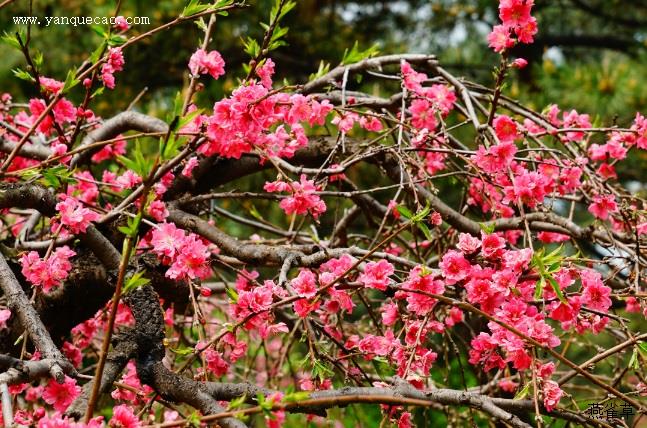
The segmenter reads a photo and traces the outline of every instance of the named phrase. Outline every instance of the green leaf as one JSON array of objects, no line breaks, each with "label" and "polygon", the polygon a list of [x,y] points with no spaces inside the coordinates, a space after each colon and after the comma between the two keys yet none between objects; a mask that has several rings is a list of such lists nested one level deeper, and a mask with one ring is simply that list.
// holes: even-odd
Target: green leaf
[{"label": "green leaf", "polygon": [[199,0],[190,0],[189,4],[182,10],[181,16],[185,17],[189,17],[200,13],[214,7],[214,5],[208,4],[201,4]]},{"label": "green leaf", "polygon": [[35,51],[34,55],[33,56],[33,61],[36,66],[36,67],[40,68],[42,66],[43,62],[43,53],[39,51]]},{"label": "green leaf", "polygon": [[13,74],[19,79],[31,82],[35,82],[35,80],[31,75],[31,74],[21,69],[17,68],[12,70]]},{"label": "green leaf", "polygon": [[312,375],[322,381],[329,377],[330,377],[335,373],[331,369],[319,360],[314,360],[312,372]]},{"label": "green leaf", "polygon": [[62,91],[64,93],[66,93],[72,88],[80,83],[80,80],[76,79],[75,77],[75,73],[73,70],[69,70],[66,77]]},{"label": "green leaf", "polygon": [[555,293],[561,302],[568,305],[568,302],[564,296],[559,286],[559,285],[554,278],[550,275],[546,275],[546,278],[553,289]]},{"label": "green leaf", "polygon": [[188,113],[178,121],[176,128],[178,130],[184,127],[190,123],[199,115],[203,112],[203,109],[197,109],[193,111]]},{"label": "green leaf", "polygon": [[297,392],[293,392],[285,395],[283,399],[284,402],[297,402],[301,401],[306,400],[309,398],[311,393],[308,391],[299,391]]},{"label": "green leaf", "polygon": [[639,347],[642,351],[647,352],[647,342],[642,342],[638,344]]},{"label": "green leaf", "polygon": [[246,395],[242,395],[242,396],[230,401],[230,403],[228,407],[228,410],[233,410],[241,407],[245,404],[247,397]]},{"label": "green leaf", "polygon": [[347,49],[345,50],[341,64],[345,65],[355,63],[367,58],[374,56],[379,53],[378,46],[377,44],[372,45],[372,46],[365,50],[360,50],[358,46],[358,41],[356,41],[353,47],[350,51]]},{"label": "green leaf", "polygon": [[260,52],[260,46],[257,41],[253,39],[248,37],[246,40],[243,40],[244,52],[248,54],[250,57],[255,58],[259,56]]},{"label": "green leaf", "polygon": [[231,288],[226,286],[225,289],[227,295],[233,303],[237,303],[238,301],[238,294],[235,290]]},{"label": "green leaf", "polygon": [[430,230],[426,224],[422,222],[418,222],[416,223],[418,227],[423,233],[427,240],[432,241],[433,239],[433,237]]},{"label": "green leaf", "polygon": [[103,41],[93,52],[90,57],[89,60],[92,64],[95,64],[100,58],[104,50],[106,45],[106,41]]},{"label": "green leaf", "polygon": [[150,279],[144,278],[143,276],[145,272],[143,271],[138,271],[131,276],[126,280],[126,284],[124,285],[123,294],[126,294],[134,289],[150,283]]},{"label": "green leaf", "polygon": [[260,220],[264,220],[264,216],[260,213],[253,203],[249,209],[249,212],[255,219]]},{"label": "green leaf", "polygon": [[124,44],[127,40],[126,36],[116,34],[112,34],[107,40],[107,44],[110,46],[119,46]]},{"label": "green leaf", "polygon": [[323,75],[327,74],[330,70],[330,63],[325,63],[322,59],[319,64],[319,66],[317,72],[315,73],[310,74],[309,79],[311,81],[323,76]]},{"label": "green leaf", "polygon": [[169,348],[168,348],[170,351],[178,355],[183,356],[189,355],[193,353],[195,351],[191,348],[187,347],[180,347],[175,349]]},{"label": "green leaf", "polygon": [[479,223],[479,225],[482,231],[487,234],[492,234],[495,230],[495,225],[492,223]]},{"label": "green leaf", "polygon": [[521,400],[525,398],[528,394],[530,389],[531,384],[530,383],[526,383],[526,385],[519,391],[517,393],[514,397],[514,400]]},{"label": "green leaf", "polygon": [[144,155],[142,151],[141,144],[139,140],[137,140],[132,155],[133,159],[128,158],[124,156],[118,156],[117,159],[121,162],[129,169],[136,173],[141,177],[144,178],[148,177],[153,165],[154,159],[147,159]]},{"label": "green leaf", "polygon": [[92,24],[91,29],[102,38],[105,39],[108,37],[108,33],[102,26],[98,25],[93,25]]},{"label": "green leaf", "polygon": [[628,368],[632,369],[637,370],[641,367],[640,366],[638,359],[638,348],[634,347],[632,355],[628,364]]},{"label": "green leaf", "polygon": [[16,34],[9,34],[6,30],[1,38],[2,42],[3,42],[14,48],[18,50],[22,50],[18,37],[20,37],[20,41],[24,38],[22,34],[22,30],[21,30]]},{"label": "green leaf", "polygon": [[396,208],[399,213],[404,217],[407,219],[412,219],[414,215],[413,214],[406,206],[401,205],[397,205]]},{"label": "green leaf", "polygon": [[542,275],[539,280],[537,282],[535,286],[536,286],[534,297],[535,301],[541,299],[543,291],[545,284],[545,279]]},{"label": "green leaf", "polygon": [[66,167],[61,165],[46,169],[42,171],[42,181],[46,186],[54,188],[58,188],[62,183],[75,183],[78,181],[73,178],[73,172]]},{"label": "green leaf", "polygon": [[192,413],[186,418],[189,425],[195,427],[200,427],[201,425],[200,414],[196,411]]},{"label": "green leaf", "polygon": [[91,95],[91,98],[94,98],[98,96],[102,95],[105,89],[105,87],[103,86],[101,86],[95,90]]}]

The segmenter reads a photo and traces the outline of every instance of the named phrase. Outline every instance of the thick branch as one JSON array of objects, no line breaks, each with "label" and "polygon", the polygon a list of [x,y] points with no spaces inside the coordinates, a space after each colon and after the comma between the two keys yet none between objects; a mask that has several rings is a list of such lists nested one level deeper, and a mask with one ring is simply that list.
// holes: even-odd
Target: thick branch
[{"label": "thick branch", "polygon": [[[98,128],[87,134],[80,144],[80,148],[94,143],[100,141],[109,140],[116,137],[123,132],[132,131],[137,131],[147,133],[163,133],[168,131],[168,125],[163,121],[159,119],[133,111],[126,111],[118,114],[104,122]],[[100,147],[83,151],[72,158],[70,165],[73,167],[79,163],[87,161]]]},{"label": "thick branch", "polygon": [[55,363],[50,366],[49,373],[61,384],[64,380],[64,374],[73,371],[73,367],[65,358],[61,353],[52,340],[36,311],[30,302],[9,266],[3,256],[0,259],[0,287],[3,291],[9,307],[18,318],[34,344],[41,352],[45,359],[52,359],[56,361],[62,361],[67,363]]}]

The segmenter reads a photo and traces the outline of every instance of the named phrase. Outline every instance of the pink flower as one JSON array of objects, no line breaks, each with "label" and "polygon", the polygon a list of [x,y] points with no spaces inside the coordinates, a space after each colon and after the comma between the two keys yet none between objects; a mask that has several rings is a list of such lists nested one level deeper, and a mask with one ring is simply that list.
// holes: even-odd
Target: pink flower
[{"label": "pink flower", "polygon": [[541,241],[545,243],[553,243],[567,241],[570,239],[570,236],[563,234],[552,232],[541,231],[537,234],[537,238]]},{"label": "pink flower", "polygon": [[504,391],[510,393],[512,393],[516,391],[518,387],[518,383],[513,381],[508,378],[507,378],[500,380],[498,383],[499,388],[500,388]]},{"label": "pink flower", "polygon": [[634,297],[630,297],[626,299],[626,311],[630,313],[640,313],[641,309],[641,307],[639,301]]},{"label": "pink flower", "polygon": [[405,88],[415,93],[419,93],[422,89],[422,84],[428,77],[426,74],[415,71],[408,62],[403,60],[401,63],[401,71]]},{"label": "pink flower", "polygon": [[155,200],[149,203],[148,209],[148,213],[151,217],[157,221],[161,222],[165,221],[166,217],[170,214],[166,207],[165,203],[159,200]]},{"label": "pink flower", "polygon": [[359,121],[361,127],[369,131],[377,132],[382,130],[383,128],[382,122],[376,117],[372,116],[362,116]]},{"label": "pink flower", "polygon": [[7,327],[6,322],[10,319],[12,312],[8,309],[1,309],[0,312],[0,330],[1,330]]},{"label": "pink flower", "polygon": [[80,367],[83,357],[81,351],[78,347],[68,341],[64,342],[61,350],[64,354],[70,361],[76,367]]},{"label": "pink flower", "polygon": [[225,63],[220,53],[216,50],[207,53],[204,49],[198,49],[191,57],[189,63],[189,68],[193,76],[198,76],[201,74],[210,74],[215,79],[217,79],[225,73],[224,67]]},{"label": "pink flower", "polygon": [[500,0],[499,5],[499,17],[504,25],[511,27],[521,26],[529,21],[531,17],[530,13],[534,2],[534,0]]},{"label": "pink flower", "polygon": [[41,259],[36,251],[32,251],[22,256],[20,260],[22,267],[22,273],[26,279],[36,286],[43,286],[43,291],[47,292],[54,288],[59,286],[67,277],[73,266],[68,259],[77,254],[67,246],[63,246],[56,249],[47,260]]},{"label": "pink flower", "polygon": [[407,412],[403,412],[398,420],[398,428],[412,428],[413,426],[411,419],[411,413]]},{"label": "pink flower", "polygon": [[311,302],[306,299],[300,299],[294,302],[293,307],[295,312],[299,317],[304,318],[310,313],[318,309],[321,304],[321,300],[315,300]]},{"label": "pink flower", "polygon": [[503,250],[505,249],[505,240],[496,234],[486,234],[483,232],[481,232],[481,253],[484,257],[489,258],[495,258],[503,254]]},{"label": "pink flower", "polygon": [[153,245],[153,252],[157,254],[163,262],[171,266],[166,273],[167,277],[173,279],[184,279],[188,278],[193,279],[198,278],[203,279],[209,276],[211,272],[209,261],[211,254],[207,246],[198,236],[192,233],[186,234],[184,230],[180,229],[169,223],[162,223],[157,228],[152,231],[150,243]]},{"label": "pink flower", "polygon": [[465,279],[469,275],[471,268],[470,262],[465,259],[462,253],[454,250],[449,250],[443,257],[439,265],[446,280],[448,285],[450,285]]},{"label": "pink flower", "polygon": [[39,76],[39,82],[42,88],[46,91],[50,93],[55,95],[59,93],[62,88],[64,87],[64,83],[51,78]]},{"label": "pink flower", "polygon": [[359,276],[358,281],[367,287],[385,291],[390,281],[389,276],[394,274],[394,266],[386,260],[381,260],[378,262],[371,262],[367,263],[362,274]]},{"label": "pink flower", "polygon": [[198,165],[198,161],[197,157],[191,157],[186,163],[181,173],[182,176],[189,178],[191,178],[193,169]]},{"label": "pink flower", "polygon": [[85,207],[75,198],[64,195],[59,195],[59,197],[62,201],[56,205],[56,209],[60,214],[61,223],[69,229],[73,234],[85,233],[88,227],[92,221],[97,221],[100,217],[98,214]]},{"label": "pink flower", "polygon": [[411,119],[411,124],[418,129],[426,129],[430,131],[434,130],[437,127],[438,123],[432,104],[428,101],[423,99],[417,99],[411,102],[410,111],[412,116]]},{"label": "pink flower", "polygon": [[382,322],[387,326],[391,326],[395,324],[398,319],[398,308],[396,304],[392,303],[388,303],[381,307],[382,315]]},{"label": "pink flower", "polygon": [[477,251],[480,247],[481,243],[479,239],[469,234],[465,233],[459,233],[459,241],[456,247],[466,254],[471,254]]},{"label": "pink flower", "polygon": [[501,142],[506,143],[512,142],[519,137],[517,125],[515,121],[508,116],[504,115],[497,115],[493,121],[493,125],[497,136]]},{"label": "pink flower", "polygon": [[127,145],[126,140],[119,140],[112,143],[104,146],[97,152],[91,157],[92,162],[99,163],[105,160],[113,159],[118,155],[124,155],[126,152],[126,147]]},{"label": "pink flower", "polygon": [[107,59],[105,63],[101,66],[101,79],[106,87],[110,89],[114,89],[115,85],[114,73],[122,70],[125,62],[122,53],[121,48],[118,47],[114,48],[109,48],[107,55]]},{"label": "pink flower", "polygon": [[221,377],[227,374],[229,368],[229,364],[224,359],[221,353],[209,347],[203,354],[204,355],[208,370],[215,374],[216,377]]},{"label": "pink flower", "polygon": [[359,119],[359,115],[353,112],[347,112],[334,117],[331,122],[332,124],[337,126],[339,130],[343,133],[347,133],[351,131],[354,125]]},{"label": "pink flower", "polygon": [[43,390],[42,397],[45,402],[53,406],[56,411],[64,412],[75,399],[80,395],[81,389],[80,387],[76,385],[76,380],[66,376],[63,384],[59,384],[56,380],[50,379],[47,385]]},{"label": "pink flower", "polygon": [[191,233],[179,243],[179,253],[172,263],[170,268],[166,272],[167,277],[173,279],[197,279],[195,278],[204,279],[211,274],[211,269],[209,261],[211,254],[207,247],[197,235]]},{"label": "pink flower", "polygon": [[633,123],[631,127],[632,130],[637,132],[637,136],[635,141],[638,148],[645,150],[647,150],[647,118],[639,113],[637,113]]},{"label": "pink flower", "polygon": [[71,123],[75,121],[76,117],[77,110],[71,102],[65,98],[61,98],[55,105],[53,109],[53,114],[56,122],[60,124],[67,123]]},{"label": "pink flower", "polygon": [[266,183],[264,187],[265,191],[274,192],[279,191],[281,192],[290,191],[293,195],[282,200],[279,205],[288,215],[293,213],[300,214],[310,213],[316,220],[320,214],[326,211],[326,206],[323,200],[315,193],[318,189],[313,180],[307,180],[306,175],[302,174],[300,178],[300,182],[293,182],[289,184],[281,181],[271,182]]},{"label": "pink flower", "polygon": [[604,312],[608,310],[612,303],[610,297],[611,289],[603,284],[601,274],[591,269],[584,269],[579,272],[583,287],[582,297],[582,303],[586,305],[590,308]]},{"label": "pink flower", "polygon": [[316,275],[311,271],[306,269],[302,269],[299,273],[299,275],[291,281],[291,284],[297,293],[298,296],[303,297],[309,299],[313,298],[317,294]]},{"label": "pink flower", "polygon": [[117,16],[115,19],[115,23],[114,25],[115,29],[116,29],[120,31],[127,31],[129,28],[129,24],[128,24],[126,19],[122,16]]},{"label": "pink flower", "polygon": [[115,183],[120,186],[120,190],[129,189],[133,187],[142,182],[142,179],[137,174],[130,170],[126,171],[120,176],[116,178]]},{"label": "pink flower", "polygon": [[516,58],[511,64],[512,67],[515,68],[521,69],[526,67],[528,63],[528,61],[523,58]]},{"label": "pink flower", "polygon": [[261,79],[261,83],[265,88],[270,89],[272,88],[272,77],[275,71],[275,63],[269,58],[259,67],[257,67],[255,71],[257,75]]},{"label": "pink flower", "polygon": [[528,44],[534,42],[534,36],[538,30],[536,19],[532,16],[527,22],[515,28],[515,33],[517,37],[520,42]]},{"label": "pink flower", "polygon": [[445,85],[439,84],[435,84],[430,87],[423,89],[422,94],[433,102],[434,107],[440,111],[443,116],[447,116],[453,108],[457,98],[453,89]]},{"label": "pink flower", "polygon": [[613,195],[608,195],[602,196],[598,195],[593,198],[593,203],[588,207],[588,211],[598,218],[604,220],[608,219],[610,213],[617,212],[618,206]]},{"label": "pink flower", "polygon": [[109,422],[108,426],[114,428],[138,428],[142,426],[140,422],[133,411],[129,406],[125,405],[120,405],[113,408],[113,413],[112,417]]},{"label": "pink flower", "polygon": [[169,258],[174,258],[178,254],[181,243],[185,238],[185,234],[184,230],[178,228],[172,223],[161,223],[152,232],[152,236],[150,241],[153,246],[153,251],[159,256]]},{"label": "pink flower", "polygon": [[[433,309],[437,302],[437,300],[427,294],[443,294],[445,290],[444,283],[440,280],[435,279],[431,272],[427,271],[422,266],[417,266],[410,271],[407,279],[402,285],[402,291],[397,292],[396,297],[406,296],[407,306],[408,310],[420,316],[427,315]],[[407,292],[404,290],[411,290],[414,292]]]},{"label": "pink flower", "polygon": [[542,389],[544,407],[550,412],[556,408],[563,394],[563,392],[560,388],[556,381],[548,380],[544,380],[543,383],[543,391]]},{"label": "pink flower", "polygon": [[505,50],[514,46],[515,42],[510,36],[510,31],[509,27],[502,25],[496,25],[488,36],[487,38],[489,47],[491,47],[495,52],[499,53]]},{"label": "pink flower", "polygon": [[456,307],[452,307],[449,311],[448,316],[444,319],[445,324],[449,327],[451,327],[463,321],[463,313],[460,309]]}]

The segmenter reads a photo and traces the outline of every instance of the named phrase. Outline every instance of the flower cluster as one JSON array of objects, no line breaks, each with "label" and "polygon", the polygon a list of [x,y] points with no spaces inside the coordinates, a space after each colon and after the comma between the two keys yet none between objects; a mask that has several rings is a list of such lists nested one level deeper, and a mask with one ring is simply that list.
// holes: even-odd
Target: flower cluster
[{"label": "flower cluster", "polygon": [[56,204],[56,209],[60,215],[60,221],[72,234],[85,233],[91,222],[96,221],[100,218],[99,214],[83,206],[83,205],[77,198],[70,196],[61,194],[58,198],[62,201]]},{"label": "flower cluster", "polygon": [[161,223],[152,231],[151,235],[150,242],[153,247],[153,252],[158,255],[162,262],[170,266],[166,273],[167,277],[173,279],[202,279],[208,277],[211,273],[211,269],[209,263],[211,252],[203,240],[193,233],[187,233],[182,229],[177,228],[173,223]]},{"label": "flower cluster", "polygon": [[524,43],[532,43],[537,32],[537,23],[535,18],[530,15],[534,0],[499,0],[499,14],[502,24],[496,25],[488,36],[489,45],[496,52],[501,52],[514,46],[517,42]]},{"label": "flower cluster", "polygon": [[48,292],[52,289],[58,287],[67,277],[72,268],[72,264],[69,259],[77,254],[67,246],[62,246],[53,251],[48,258],[42,259],[36,251],[31,251],[23,255],[20,260],[22,267],[22,273],[27,280],[36,286],[42,286],[44,292]]},{"label": "flower cluster", "polygon": [[101,79],[106,87],[110,89],[114,89],[115,85],[115,81],[114,74],[116,72],[122,71],[125,63],[123,55],[121,48],[117,47],[111,48],[108,49],[106,62],[101,66]]},{"label": "flower cluster", "polygon": [[288,215],[295,214],[303,215],[309,213],[316,219],[326,210],[326,203],[315,193],[320,189],[312,180],[308,180],[305,174],[302,174],[299,182],[293,182],[289,183],[279,180],[272,182],[267,182],[264,186],[264,190],[271,192],[289,192],[291,195],[283,199],[279,205]]}]

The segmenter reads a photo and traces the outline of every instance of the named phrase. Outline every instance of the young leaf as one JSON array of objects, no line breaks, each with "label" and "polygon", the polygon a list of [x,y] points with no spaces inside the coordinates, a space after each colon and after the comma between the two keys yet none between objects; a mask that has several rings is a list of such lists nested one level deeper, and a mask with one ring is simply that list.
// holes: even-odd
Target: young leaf
[{"label": "young leaf", "polygon": [[73,70],[69,70],[66,77],[62,91],[63,93],[67,93],[69,90],[81,82],[79,80],[75,78],[75,74]]},{"label": "young leaf", "polygon": [[528,394],[530,389],[530,383],[526,383],[526,385],[519,391],[517,393],[514,397],[514,400],[521,400],[525,398]]},{"label": "young leaf", "polygon": [[341,64],[345,65],[355,63],[367,58],[374,56],[379,53],[377,44],[372,45],[372,46],[365,50],[360,50],[358,46],[358,41],[356,41],[353,47],[349,52],[347,48],[344,52],[343,58]]},{"label": "young leaf", "polygon": [[233,289],[229,287],[225,287],[225,289],[227,296],[231,299],[233,303],[237,303],[238,301],[238,293]]},{"label": "young leaf", "polygon": [[536,300],[542,299],[541,298],[545,284],[545,279],[542,275],[538,281],[537,280],[534,298]]},{"label": "young leaf", "polygon": [[402,205],[397,205],[399,206],[396,206],[397,211],[404,217],[407,219],[412,219],[413,217],[413,213],[406,207]]},{"label": "young leaf", "polygon": [[126,294],[134,289],[150,283],[150,279],[144,278],[143,276],[145,272],[143,271],[138,271],[126,280],[126,284],[124,285],[123,294]]},{"label": "young leaf", "polygon": [[550,275],[546,275],[546,278],[561,302],[568,305],[568,302],[564,296],[559,286],[559,285],[554,278]]},{"label": "young leaf", "polygon": [[35,79],[27,72],[21,69],[17,68],[12,70],[13,74],[19,79],[31,82],[35,82]]}]

